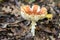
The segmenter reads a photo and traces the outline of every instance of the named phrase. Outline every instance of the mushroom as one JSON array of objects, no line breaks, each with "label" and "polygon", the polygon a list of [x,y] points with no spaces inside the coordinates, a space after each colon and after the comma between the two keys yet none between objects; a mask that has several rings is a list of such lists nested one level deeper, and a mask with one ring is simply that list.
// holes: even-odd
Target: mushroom
[{"label": "mushroom", "polygon": [[32,36],[35,36],[35,31],[36,27],[34,26],[36,26],[36,22],[41,19],[44,19],[46,17],[47,13],[47,9],[44,7],[40,8],[40,6],[38,5],[33,5],[31,9],[30,5],[23,5],[25,6],[21,6],[21,15],[25,20],[29,20],[32,21],[31,26],[31,30]]}]

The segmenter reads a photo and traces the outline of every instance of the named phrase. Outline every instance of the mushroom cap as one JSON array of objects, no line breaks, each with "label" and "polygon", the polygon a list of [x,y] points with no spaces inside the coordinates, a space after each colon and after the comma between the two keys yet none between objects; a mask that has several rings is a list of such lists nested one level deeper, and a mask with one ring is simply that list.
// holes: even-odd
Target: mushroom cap
[{"label": "mushroom cap", "polygon": [[21,9],[21,15],[24,19],[29,20],[38,21],[40,19],[46,18],[45,17],[47,13],[47,9],[45,7],[39,8],[41,7],[37,5],[33,5],[32,8],[28,5],[24,5],[26,6],[22,6]]}]

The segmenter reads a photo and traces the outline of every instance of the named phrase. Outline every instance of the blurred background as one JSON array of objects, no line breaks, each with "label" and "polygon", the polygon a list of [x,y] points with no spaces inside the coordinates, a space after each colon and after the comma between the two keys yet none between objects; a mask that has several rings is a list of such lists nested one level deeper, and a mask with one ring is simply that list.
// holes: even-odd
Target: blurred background
[{"label": "blurred background", "polygon": [[[60,0],[0,0],[0,40],[60,40]],[[30,28],[31,21],[29,20],[25,20],[25,19],[21,17],[20,13],[21,11],[20,7],[26,5],[30,5],[31,6],[35,4],[40,6],[40,7],[44,6],[47,10],[48,15],[47,16],[47,17],[41,20],[37,20],[39,21],[35,23],[37,23],[35,31],[36,31],[35,34],[35,36],[33,37],[30,32],[31,29]]]}]

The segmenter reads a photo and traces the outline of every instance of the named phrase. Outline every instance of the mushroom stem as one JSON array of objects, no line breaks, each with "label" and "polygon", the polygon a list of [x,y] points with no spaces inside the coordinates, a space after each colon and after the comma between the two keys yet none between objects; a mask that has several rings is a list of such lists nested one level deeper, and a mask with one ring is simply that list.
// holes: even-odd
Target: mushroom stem
[{"label": "mushroom stem", "polygon": [[35,28],[36,22],[32,21],[31,26],[31,30],[32,36],[35,36]]}]

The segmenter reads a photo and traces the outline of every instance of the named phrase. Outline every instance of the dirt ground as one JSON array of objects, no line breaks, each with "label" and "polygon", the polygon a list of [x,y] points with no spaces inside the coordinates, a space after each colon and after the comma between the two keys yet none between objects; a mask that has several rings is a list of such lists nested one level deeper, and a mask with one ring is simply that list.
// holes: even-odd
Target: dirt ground
[{"label": "dirt ground", "polygon": [[[55,0],[32,0],[32,1],[30,0],[30,1],[29,0],[2,0],[0,1],[0,40],[60,40],[60,0],[56,0],[56,1]],[[36,25],[36,29],[35,29],[35,36],[32,36],[30,31],[32,30],[30,29],[31,23],[33,22],[29,20],[24,19],[20,14],[21,13],[21,9],[20,8],[21,6],[23,6],[23,5],[30,5],[31,6],[35,4],[38,5],[42,7],[42,6],[45,6],[47,10],[47,12],[48,14],[53,14],[52,16],[48,15],[48,17],[41,20],[38,20],[36,23],[37,25]],[[52,17],[52,16],[54,16]]]}]

